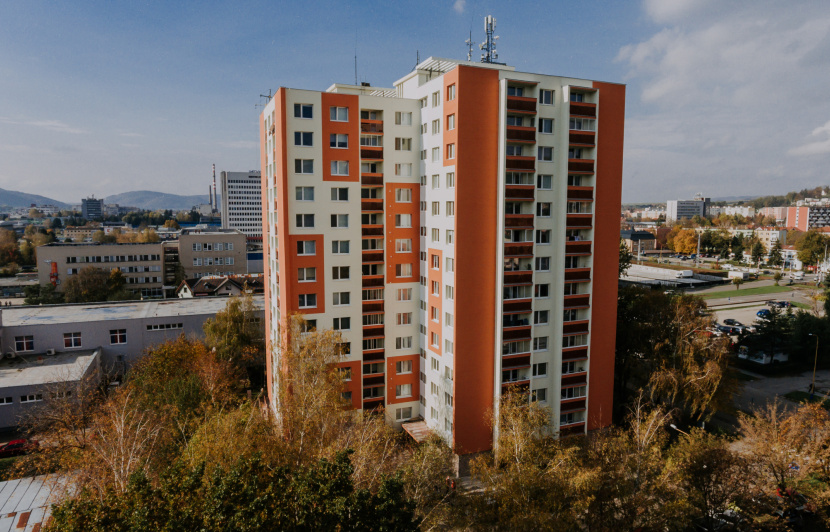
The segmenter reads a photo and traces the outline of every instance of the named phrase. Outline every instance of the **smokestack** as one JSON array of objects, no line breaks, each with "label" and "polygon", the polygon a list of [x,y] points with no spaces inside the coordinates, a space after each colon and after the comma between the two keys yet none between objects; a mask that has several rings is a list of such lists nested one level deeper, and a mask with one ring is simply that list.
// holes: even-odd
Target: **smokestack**
[{"label": "smokestack", "polygon": [[209,183],[209,203],[211,206],[211,210],[212,208],[213,203],[212,188],[210,184]]},{"label": "smokestack", "polygon": [[213,205],[212,209],[214,212],[218,211],[218,201],[216,193],[216,181],[215,164],[212,165],[213,171]]}]

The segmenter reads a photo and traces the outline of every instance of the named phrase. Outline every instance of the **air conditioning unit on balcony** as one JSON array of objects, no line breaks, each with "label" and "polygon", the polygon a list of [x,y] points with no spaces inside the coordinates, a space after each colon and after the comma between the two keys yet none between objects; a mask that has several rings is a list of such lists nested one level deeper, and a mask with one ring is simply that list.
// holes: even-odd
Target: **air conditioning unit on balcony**
[{"label": "air conditioning unit on balcony", "polygon": [[56,350],[54,349],[47,349],[45,353],[45,354],[49,356],[53,356],[56,355]]}]

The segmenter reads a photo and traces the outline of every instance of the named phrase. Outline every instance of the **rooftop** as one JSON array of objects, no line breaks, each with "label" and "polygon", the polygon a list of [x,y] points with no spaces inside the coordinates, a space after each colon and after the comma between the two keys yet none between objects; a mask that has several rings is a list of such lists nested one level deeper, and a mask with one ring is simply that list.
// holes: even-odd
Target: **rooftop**
[{"label": "rooftop", "polygon": [[50,356],[46,355],[26,355],[13,358],[3,358],[0,362],[0,389],[22,386],[37,386],[60,382],[68,382],[80,380],[85,374],[100,352],[99,349],[66,352]]},{"label": "rooftop", "polygon": [[[6,307],[0,308],[0,323],[3,327],[16,326],[32,326],[63,323],[91,322],[146,318],[162,318],[210,314],[215,314],[224,309],[228,301],[228,297],[205,297],[189,299],[178,299],[82,304]],[[260,310],[264,309],[264,296],[253,296],[254,304]]]},{"label": "rooftop", "polygon": [[74,491],[66,477],[50,474],[0,482],[0,513],[3,517],[0,521],[0,532],[5,532],[15,530],[38,530],[49,521],[52,505],[59,503]]}]

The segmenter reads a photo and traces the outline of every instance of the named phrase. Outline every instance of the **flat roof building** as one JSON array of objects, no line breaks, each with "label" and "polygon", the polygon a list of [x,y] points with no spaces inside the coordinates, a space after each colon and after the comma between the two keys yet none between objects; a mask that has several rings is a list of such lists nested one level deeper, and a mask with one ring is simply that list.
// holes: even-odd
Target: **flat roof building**
[{"label": "flat roof building", "polygon": [[221,197],[221,222],[223,228],[237,230],[245,234],[249,239],[262,240],[261,171],[237,172],[222,171],[220,175]]},{"label": "flat roof building", "polygon": [[698,216],[705,217],[708,213],[708,207],[710,200],[709,198],[703,198],[699,196],[692,200],[671,200],[667,201],[666,214],[666,221],[671,222],[679,220],[688,219]]}]

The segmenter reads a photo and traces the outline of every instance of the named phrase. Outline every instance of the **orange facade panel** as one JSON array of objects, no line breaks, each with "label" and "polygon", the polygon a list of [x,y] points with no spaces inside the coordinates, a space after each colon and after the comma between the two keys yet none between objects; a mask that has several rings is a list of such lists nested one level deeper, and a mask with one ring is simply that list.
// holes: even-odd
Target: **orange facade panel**
[{"label": "orange facade panel", "polygon": [[[387,359],[387,367],[386,371],[387,379],[387,388],[386,396],[388,405],[417,401],[419,400],[420,396],[419,392],[420,388],[419,379],[420,365],[420,358],[418,353],[409,355],[391,357]],[[412,395],[397,397],[398,386],[404,386],[408,384]],[[398,373],[398,363],[407,363],[411,364],[409,372]]]},{"label": "orange facade panel", "polygon": [[[322,116],[322,131],[323,181],[356,182],[360,181],[360,117],[359,99],[357,95],[353,95],[323,92],[321,96]],[[332,172],[333,168],[332,161],[348,163],[348,175],[338,175]],[[340,142],[336,136],[332,143],[331,135],[348,135],[347,148],[337,147]],[[341,120],[345,115],[337,110],[344,108],[348,110],[345,114],[346,121]],[[337,165],[337,172],[343,172],[342,165]]]},{"label": "orange facade panel", "polygon": [[[420,185],[416,183],[388,183],[385,188],[386,220],[386,240],[385,244],[386,270],[386,278],[388,283],[410,283],[418,281],[420,242],[419,227],[418,223],[419,217]],[[396,221],[399,216],[409,216],[410,227],[396,227]],[[399,267],[401,272],[408,267],[410,276],[398,276]],[[409,201],[397,201],[397,197],[406,197],[408,191]],[[410,251],[405,251],[407,244]]]}]

